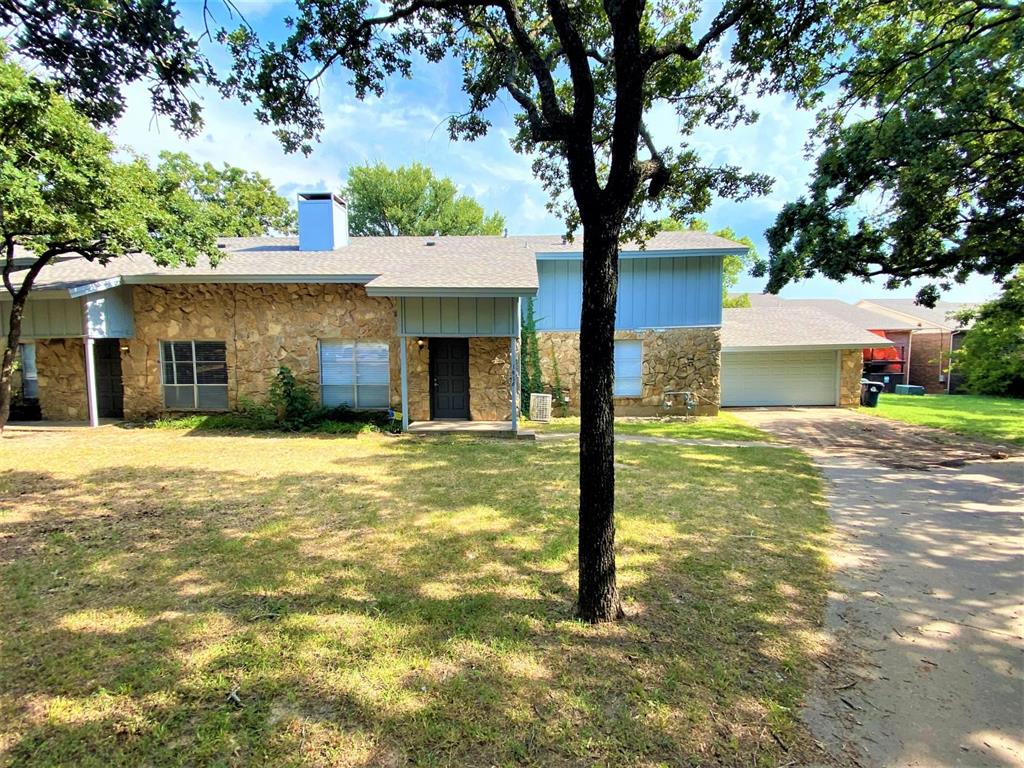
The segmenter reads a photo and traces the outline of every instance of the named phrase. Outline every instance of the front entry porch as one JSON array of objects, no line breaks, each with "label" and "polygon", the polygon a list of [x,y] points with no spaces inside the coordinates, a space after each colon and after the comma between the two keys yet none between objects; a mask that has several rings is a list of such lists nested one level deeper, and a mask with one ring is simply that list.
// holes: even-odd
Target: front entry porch
[{"label": "front entry porch", "polygon": [[518,430],[519,413],[518,346],[519,336],[518,301],[513,298],[475,297],[400,297],[398,305],[399,373],[403,430],[420,434],[463,432],[514,436]]},{"label": "front entry porch", "polygon": [[531,431],[519,430],[517,425],[510,421],[472,421],[461,419],[434,419],[432,420],[411,422],[407,430],[410,434],[422,436],[437,435],[467,435],[487,437],[518,439],[535,439],[535,433]]}]

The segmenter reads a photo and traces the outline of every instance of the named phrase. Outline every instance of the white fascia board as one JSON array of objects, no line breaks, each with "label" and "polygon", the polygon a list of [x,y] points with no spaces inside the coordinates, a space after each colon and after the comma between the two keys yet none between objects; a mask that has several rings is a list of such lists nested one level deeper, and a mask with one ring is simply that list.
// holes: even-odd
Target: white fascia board
[{"label": "white fascia board", "polygon": [[894,346],[892,342],[883,340],[876,343],[851,343],[829,344],[781,345],[747,346],[722,346],[722,353],[730,352],[770,352],[777,351],[781,352],[794,351],[823,351],[849,349],[882,348]]},{"label": "white fascia board", "polygon": [[[620,251],[619,259],[665,258],[682,257],[717,256],[743,256],[749,252],[749,247],[739,248],[691,249],[676,249],[638,250]],[[537,261],[556,260],[582,260],[582,250],[577,252],[536,252]]]},{"label": "white fascia board", "polygon": [[124,280],[122,276],[113,277],[94,282],[73,287],[67,290],[69,298],[77,298],[121,286]]},{"label": "white fascia board", "polygon": [[414,287],[402,288],[367,285],[366,290],[368,296],[395,297],[422,297],[497,298],[532,297],[537,295],[537,288],[467,288],[445,287],[418,288]]},{"label": "white fascia board", "polygon": [[328,284],[365,284],[378,275],[310,275],[306,274],[268,275],[236,274],[211,274],[195,275],[141,275],[125,276],[124,284],[141,285],[219,283],[237,284],[242,283],[265,284],[317,283]]},{"label": "white fascia board", "polygon": [[[30,291],[30,300],[34,302],[40,301],[57,300],[64,300],[75,297],[70,294],[70,289],[63,287],[34,287]],[[0,304],[12,302],[12,298],[5,288],[0,288]]]}]

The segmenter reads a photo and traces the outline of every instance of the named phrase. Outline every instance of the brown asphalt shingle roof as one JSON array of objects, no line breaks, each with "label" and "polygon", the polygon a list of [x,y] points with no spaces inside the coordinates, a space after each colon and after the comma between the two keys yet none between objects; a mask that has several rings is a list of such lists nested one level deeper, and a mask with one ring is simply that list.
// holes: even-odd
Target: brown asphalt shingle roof
[{"label": "brown asphalt shingle roof", "polygon": [[916,328],[939,328],[947,330],[960,330],[965,327],[957,320],[950,316],[963,309],[972,307],[977,305],[969,303],[939,301],[933,309],[916,304],[914,299],[871,299],[861,301],[858,306],[875,311],[878,310],[894,312],[912,318],[911,327]]},{"label": "brown asphalt shingle roof", "polygon": [[792,299],[787,301],[787,305],[810,307],[822,310],[840,319],[867,330],[913,330],[919,328],[916,324],[874,311],[865,307],[853,305],[837,299]]},{"label": "brown asphalt shingle roof", "polygon": [[493,290],[512,293],[534,294],[538,285],[534,254],[520,239],[476,236],[470,237],[373,237],[351,238],[349,245],[330,251],[298,251],[298,238],[223,238],[220,242],[223,254],[215,268],[205,261],[191,267],[159,267],[149,256],[137,254],[115,259],[106,266],[77,257],[65,258],[43,270],[36,284],[40,290],[71,287],[120,276],[131,282],[157,282],[170,279],[225,281],[300,279],[306,281],[364,282],[373,293],[407,289]]},{"label": "brown asphalt shingle roof", "polygon": [[791,349],[803,347],[840,348],[889,347],[891,342],[856,325],[844,321],[815,307],[792,306],[790,301],[777,306],[766,306],[737,309],[724,309],[721,335],[723,351],[739,349]]},{"label": "brown asphalt shingle roof", "polygon": [[[379,294],[410,292],[417,290],[448,292],[492,291],[514,295],[533,295],[538,287],[535,252],[581,253],[582,241],[563,243],[560,236],[440,236],[436,237],[352,237],[347,245],[331,251],[299,251],[297,237],[221,238],[223,256],[215,268],[205,261],[193,267],[161,267],[145,254],[120,257],[104,265],[78,257],[63,258],[43,270],[36,282],[36,290],[66,289],[116,277],[135,283],[181,280],[198,281],[208,277],[211,281],[277,280],[364,282],[369,292]],[[656,235],[646,245],[648,251],[744,248],[738,244],[704,232],[667,232]],[[636,250],[636,243],[627,243],[622,250]]]}]

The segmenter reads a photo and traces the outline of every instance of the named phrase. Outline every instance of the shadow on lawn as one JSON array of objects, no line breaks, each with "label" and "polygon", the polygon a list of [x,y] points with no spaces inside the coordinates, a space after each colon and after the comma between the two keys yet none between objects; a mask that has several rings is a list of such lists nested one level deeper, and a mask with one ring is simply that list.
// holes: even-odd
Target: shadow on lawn
[{"label": "shadow on lawn", "polygon": [[[812,496],[816,481],[802,457],[777,450],[763,467],[746,451],[620,446],[620,574],[632,615],[627,622],[592,629],[573,621],[576,453],[565,447],[453,440],[397,440],[381,455],[339,461],[339,474],[247,474],[170,468],[164,473],[126,463],[75,481],[14,471],[3,482],[18,494],[0,507],[28,512],[0,522],[0,595],[7,607],[0,672],[0,720],[18,722],[0,746],[17,763],[141,764],[635,764],[692,762],[769,764],[811,755],[793,714],[803,689],[807,651],[794,636],[815,626],[824,596],[820,509],[792,509],[781,479],[801,476]],[[742,507],[704,514],[728,498]],[[749,472],[729,471],[746,456]],[[241,707],[225,698],[237,688]]]}]

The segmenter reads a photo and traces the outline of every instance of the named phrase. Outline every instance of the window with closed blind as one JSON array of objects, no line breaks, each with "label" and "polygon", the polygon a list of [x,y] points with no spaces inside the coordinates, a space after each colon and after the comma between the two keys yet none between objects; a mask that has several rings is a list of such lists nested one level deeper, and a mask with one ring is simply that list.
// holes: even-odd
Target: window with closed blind
[{"label": "window with closed blind", "polygon": [[226,410],[228,406],[228,386],[225,342],[211,341],[163,341],[160,345],[160,351],[164,404],[167,410],[192,410],[211,411]]},{"label": "window with closed blind", "polygon": [[614,344],[614,385],[613,394],[617,397],[640,397],[642,393],[642,341],[636,340],[616,340]]},{"label": "window with closed blind", "polygon": [[384,409],[390,406],[389,385],[389,347],[387,343],[320,340],[320,350],[321,403],[327,407],[345,406],[356,409]]}]

